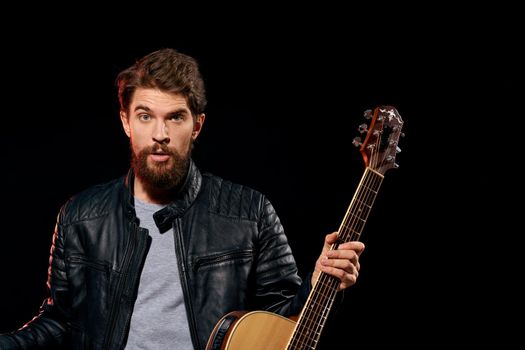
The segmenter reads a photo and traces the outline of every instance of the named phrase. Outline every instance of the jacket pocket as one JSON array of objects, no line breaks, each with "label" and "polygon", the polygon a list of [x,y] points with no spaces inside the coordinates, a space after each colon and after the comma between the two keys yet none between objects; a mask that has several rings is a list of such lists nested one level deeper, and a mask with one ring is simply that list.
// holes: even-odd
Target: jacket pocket
[{"label": "jacket pocket", "polygon": [[86,266],[94,269],[99,271],[109,273],[109,271],[110,267],[108,263],[94,260],[91,260],[83,256],[79,255],[72,255],[67,258],[67,261],[69,265],[73,264],[77,264]]},{"label": "jacket pocket", "polygon": [[84,255],[71,255],[66,258],[67,274],[71,300],[71,322],[75,324],[91,338],[96,339],[103,337],[108,311],[109,291],[111,268],[110,263],[99,260],[93,259]]},{"label": "jacket pocket", "polygon": [[196,258],[193,263],[193,270],[198,271],[199,269],[210,268],[210,267],[226,265],[242,261],[250,261],[253,257],[253,250],[248,249],[246,250],[237,250],[200,257]]}]

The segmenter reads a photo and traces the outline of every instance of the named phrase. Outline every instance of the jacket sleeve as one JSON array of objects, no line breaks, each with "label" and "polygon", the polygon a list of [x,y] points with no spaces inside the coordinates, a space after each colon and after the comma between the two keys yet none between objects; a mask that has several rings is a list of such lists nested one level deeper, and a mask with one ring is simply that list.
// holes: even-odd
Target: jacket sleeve
[{"label": "jacket sleeve", "polygon": [[268,200],[264,197],[261,218],[259,222],[258,252],[256,272],[256,297],[259,308],[286,316],[298,315],[306,300],[311,289],[310,277],[302,281],[298,274],[296,263],[279,219],[274,208]]},{"label": "jacket sleeve", "polygon": [[55,229],[50,254],[47,285],[49,296],[40,307],[39,314],[17,331],[7,334],[0,334],[0,349],[4,350],[19,349],[56,349],[60,347],[63,342],[66,333],[68,329],[66,321],[66,313],[68,301],[67,299],[68,292],[64,256],[64,238],[63,233],[60,227],[60,215]]}]

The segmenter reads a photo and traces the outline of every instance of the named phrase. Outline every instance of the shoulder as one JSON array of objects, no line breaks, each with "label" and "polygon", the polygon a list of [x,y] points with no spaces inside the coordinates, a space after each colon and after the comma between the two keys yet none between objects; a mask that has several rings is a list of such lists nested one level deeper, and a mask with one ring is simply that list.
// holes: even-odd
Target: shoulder
[{"label": "shoulder", "polygon": [[119,196],[124,185],[124,176],[105,183],[95,185],[84,190],[71,197],[61,208],[59,216],[61,225],[66,225],[107,215],[110,211],[114,209],[118,202]]},{"label": "shoulder", "polygon": [[237,217],[243,219],[254,220],[258,220],[268,201],[265,195],[258,191],[250,187],[224,179],[218,176],[208,173],[203,173],[203,184],[202,193],[209,202],[209,210],[219,215]]}]

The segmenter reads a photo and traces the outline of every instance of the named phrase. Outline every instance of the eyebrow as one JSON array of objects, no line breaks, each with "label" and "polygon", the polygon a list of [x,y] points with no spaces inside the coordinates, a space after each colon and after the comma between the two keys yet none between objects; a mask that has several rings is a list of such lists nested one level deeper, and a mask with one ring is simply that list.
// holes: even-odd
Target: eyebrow
[{"label": "eyebrow", "polygon": [[[187,114],[188,112],[187,108],[181,107],[169,112],[167,115],[173,115],[179,113]],[[135,111],[139,110],[143,110],[147,112],[150,112],[151,110],[152,109],[147,106],[143,105],[137,105],[134,110]]]},{"label": "eyebrow", "polygon": [[150,111],[152,110],[148,107],[143,105],[137,105],[134,110],[134,111],[141,110]]}]

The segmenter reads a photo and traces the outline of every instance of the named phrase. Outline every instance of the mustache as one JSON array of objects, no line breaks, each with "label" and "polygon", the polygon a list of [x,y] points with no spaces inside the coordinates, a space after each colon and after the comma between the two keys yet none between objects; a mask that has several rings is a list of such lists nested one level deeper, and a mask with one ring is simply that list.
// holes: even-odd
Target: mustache
[{"label": "mustache", "polygon": [[175,154],[174,153],[169,147],[165,145],[156,144],[152,146],[148,146],[143,149],[142,152],[146,154],[153,154],[160,153],[169,155],[173,156]]}]

